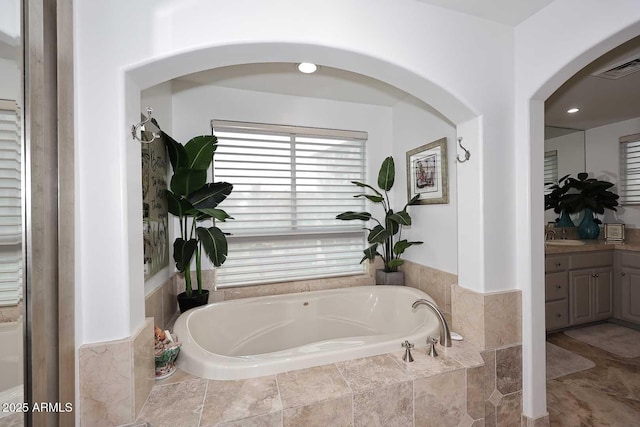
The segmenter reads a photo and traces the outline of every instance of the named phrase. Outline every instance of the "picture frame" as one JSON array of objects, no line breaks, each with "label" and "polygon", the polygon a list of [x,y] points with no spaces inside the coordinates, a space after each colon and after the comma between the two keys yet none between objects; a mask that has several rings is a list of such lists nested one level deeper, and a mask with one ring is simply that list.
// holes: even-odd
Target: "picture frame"
[{"label": "picture frame", "polygon": [[625,240],[625,224],[621,223],[605,223],[604,226],[604,236],[606,241],[612,241],[621,242]]},{"label": "picture frame", "polygon": [[406,152],[407,191],[408,201],[417,195],[421,197],[412,205],[443,204],[448,204],[448,179],[447,146],[447,138],[445,137]]}]

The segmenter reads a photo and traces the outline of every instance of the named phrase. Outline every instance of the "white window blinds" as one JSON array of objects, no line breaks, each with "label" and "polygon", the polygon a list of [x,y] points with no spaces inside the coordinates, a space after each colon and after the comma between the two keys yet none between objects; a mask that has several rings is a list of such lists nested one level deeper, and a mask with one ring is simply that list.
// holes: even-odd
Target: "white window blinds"
[{"label": "white window blinds", "polygon": [[620,197],[620,203],[628,205],[635,204],[640,204],[640,134],[636,134],[620,138],[620,175],[618,185],[618,189]]},{"label": "white window blinds", "polygon": [[545,152],[544,165],[544,173],[545,195],[552,191],[547,184],[551,183],[558,184],[558,164],[557,149],[552,151]]},{"label": "white window blinds", "polygon": [[223,231],[228,232],[229,252],[226,263],[216,271],[216,286],[221,287],[287,281],[363,273],[363,266],[360,262],[365,241],[362,224],[334,219],[337,214],[349,210],[364,211],[364,199],[352,197],[360,192],[350,181],[364,181],[366,132],[358,132],[222,121],[214,120],[212,125],[219,144],[214,159],[214,180],[233,183],[233,191],[220,207],[236,219],[216,223]]},{"label": "white window blinds", "polygon": [[22,221],[21,198],[21,132],[19,114],[16,104],[12,101],[0,101],[0,306],[15,305],[22,299]]}]

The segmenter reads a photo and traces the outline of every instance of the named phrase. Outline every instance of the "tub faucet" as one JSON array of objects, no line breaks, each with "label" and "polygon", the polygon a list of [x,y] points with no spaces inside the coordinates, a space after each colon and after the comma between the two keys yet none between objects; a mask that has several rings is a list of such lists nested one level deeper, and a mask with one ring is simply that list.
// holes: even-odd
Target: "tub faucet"
[{"label": "tub faucet", "polygon": [[418,299],[412,304],[412,308],[415,309],[420,305],[424,305],[430,309],[437,317],[439,321],[440,325],[440,337],[439,342],[441,346],[447,347],[451,347],[451,337],[449,327],[445,319],[443,314],[436,304],[428,300],[424,299]]}]

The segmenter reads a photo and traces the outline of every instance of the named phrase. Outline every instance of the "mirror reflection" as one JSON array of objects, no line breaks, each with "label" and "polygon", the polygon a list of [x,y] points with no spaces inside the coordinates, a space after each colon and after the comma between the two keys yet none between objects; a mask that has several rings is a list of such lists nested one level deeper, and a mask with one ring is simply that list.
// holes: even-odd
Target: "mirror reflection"
[{"label": "mirror reflection", "polygon": [[20,0],[3,0],[0,4],[0,212],[0,343],[0,403],[3,409],[0,413],[0,425],[22,425],[22,413],[4,410],[9,405],[24,402],[23,381],[23,304],[22,255],[23,251],[22,238],[21,182],[22,172],[22,91],[21,4]]},{"label": "mirror reflection", "polygon": [[[544,149],[545,153],[544,174],[544,183],[557,183],[559,179],[567,175],[576,176],[578,173],[586,171],[585,138],[585,131],[573,129],[550,126],[545,126],[545,136]],[[558,215],[552,209],[545,211],[545,223],[555,221]]]}]

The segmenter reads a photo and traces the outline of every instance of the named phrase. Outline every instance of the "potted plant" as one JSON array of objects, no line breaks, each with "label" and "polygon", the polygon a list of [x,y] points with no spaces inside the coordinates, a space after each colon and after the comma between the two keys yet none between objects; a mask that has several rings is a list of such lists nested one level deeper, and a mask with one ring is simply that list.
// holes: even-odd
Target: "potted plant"
[{"label": "potted plant", "polygon": [[[374,194],[358,194],[353,197],[364,197],[373,203],[381,205],[385,213],[383,221],[374,218],[370,212],[358,212],[348,211],[335,216],[341,220],[360,220],[366,222],[373,220],[377,224],[372,228],[366,228],[369,232],[367,239],[370,244],[364,251],[364,256],[360,262],[366,259],[373,260],[376,256],[380,256],[384,263],[384,269],[376,271],[376,284],[404,285],[404,273],[397,268],[405,262],[400,257],[408,247],[424,243],[420,241],[410,241],[401,238],[403,226],[411,226],[411,219],[406,208],[417,200],[419,196],[412,198],[401,211],[395,212],[390,207],[388,192],[393,186],[395,178],[395,167],[393,158],[389,156],[383,162],[378,175],[378,186],[383,193],[371,186],[357,181],[351,181],[354,185],[371,190]],[[378,250],[380,245],[382,249],[382,254]]]},{"label": "potted plant", "polygon": [[619,204],[617,200],[620,196],[608,190],[615,185],[610,182],[593,178],[588,178],[588,174],[583,172],[577,175],[577,179],[570,177],[566,178],[565,185],[567,188],[559,198],[557,207],[571,213],[584,211],[584,215],[582,220],[578,227],[578,234],[581,239],[595,239],[599,236],[600,230],[599,226],[602,222],[597,218],[594,217],[594,213],[603,214],[605,209],[616,211],[615,207]]},{"label": "potted plant", "polygon": [[[209,290],[202,290],[202,274],[201,263],[203,250],[215,266],[219,267],[225,262],[228,250],[226,236],[215,224],[211,227],[198,226],[203,221],[212,219],[223,221],[232,218],[223,210],[217,206],[231,193],[233,186],[226,182],[207,183],[207,170],[212,163],[218,140],[215,136],[196,136],[183,145],[164,133],[163,134],[173,172],[167,192],[168,211],[179,219],[180,227],[180,236],[175,239],[173,247],[177,271],[185,275],[185,291],[177,295],[181,312],[208,302]],[[195,254],[197,290],[193,290],[191,278],[191,264]]]},{"label": "potted plant", "polygon": [[555,227],[575,227],[575,226],[569,214],[574,213],[567,210],[567,209],[560,206],[560,198],[571,189],[567,181],[570,175],[566,175],[559,179],[557,183],[549,182],[544,185],[553,191],[544,195],[545,206],[545,210],[553,209],[555,213],[560,215],[556,220]]}]

